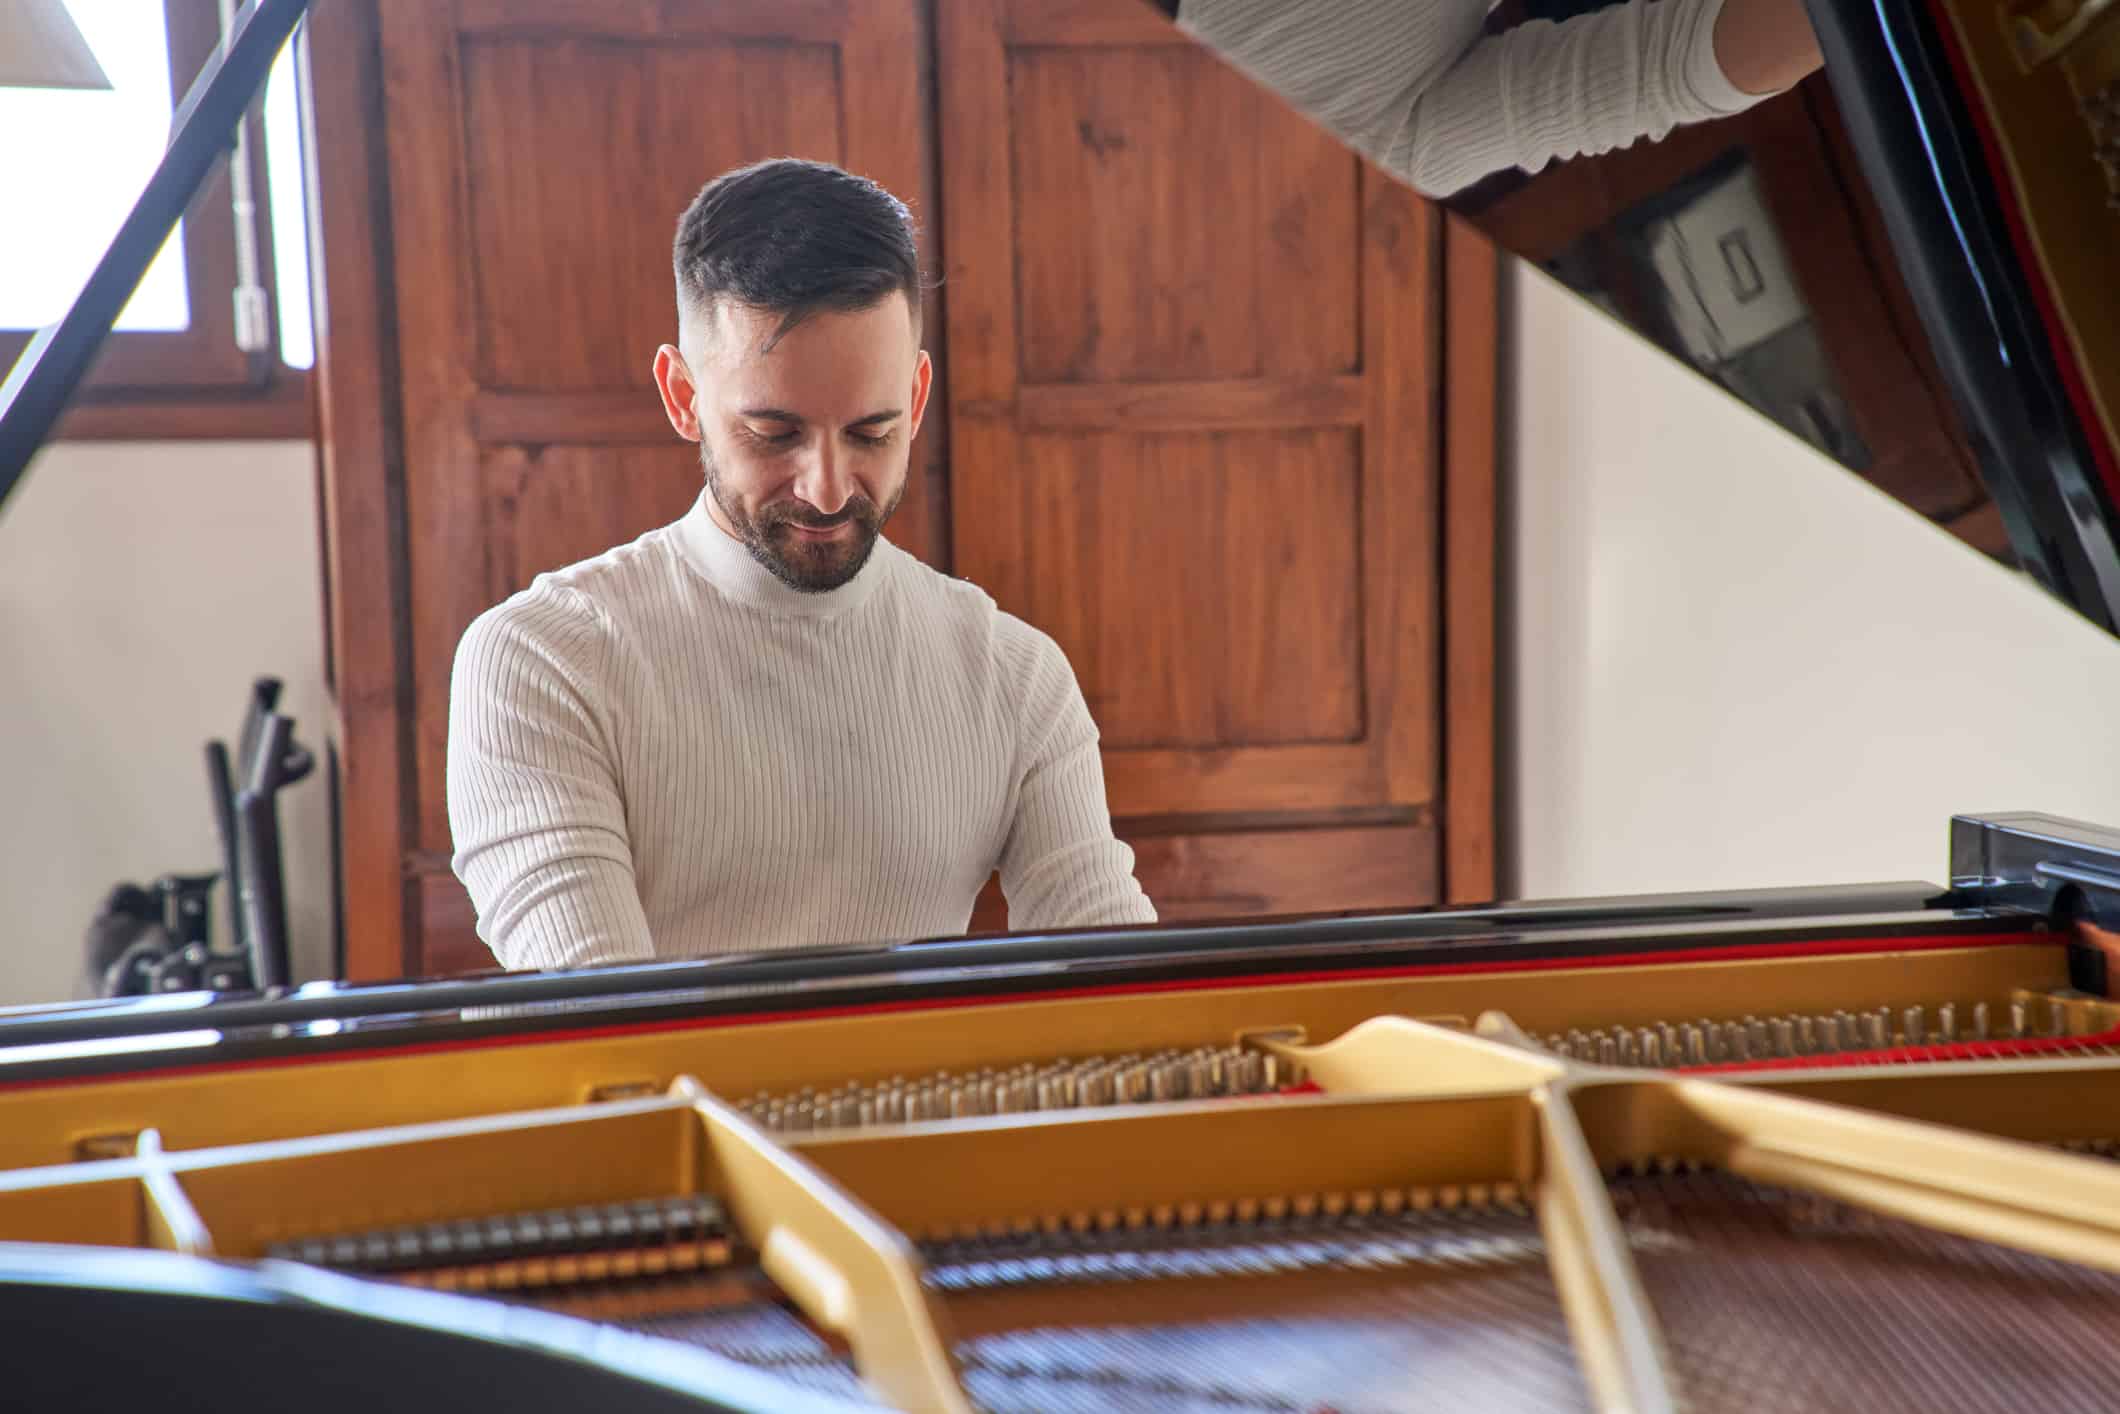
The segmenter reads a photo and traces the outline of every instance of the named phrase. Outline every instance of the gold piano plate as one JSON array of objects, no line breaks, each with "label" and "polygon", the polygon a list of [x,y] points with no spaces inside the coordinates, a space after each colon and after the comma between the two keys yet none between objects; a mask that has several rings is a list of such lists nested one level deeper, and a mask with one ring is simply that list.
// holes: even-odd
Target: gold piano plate
[{"label": "gold piano plate", "polygon": [[[1958,1049],[1925,1047],[1936,1056],[2082,1050],[2086,1036],[2007,1036],[2013,999],[2061,996],[2068,989],[2068,939],[2059,933],[2000,929],[1991,934],[1876,943],[1857,949],[1711,960],[1588,962],[1517,971],[1417,970],[1344,979],[1223,979],[1208,985],[1098,995],[959,1000],[888,1011],[860,1010],[782,1018],[709,1017],[632,1027],[526,1034],[499,1041],[317,1056],[299,1064],[247,1063],[0,1087],[0,1170],[97,1158],[152,1127],[172,1151],[578,1105],[661,1091],[685,1074],[779,1128],[821,1128],[815,1106],[839,1102],[883,1089],[975,1092],[976,1104],[945,1107],[978,1116],[998,1108],[985,1094],[1005,1073],[1133,1060],[1115,1072],[1112,1099],[1172,1098],[1176,1088],[1132,1073],[1159,1052],[1215,1051],[1261,1033],[1297,1028],[1310,1037],[1341,1035],[1376,1014],[1462,1019],[1502,1011],[1533,1037],[1657,1027],[1743,1027],[1748,1020],[1916,1008],[1935,1018],[1948,1006],[1964,1017]],[[1843,1063],[1874,1048],[1862,1043],[1783,1060],[1788,1064]],[[1994,1039],[1971,1042],[1974,1008],[1987,1005]],[[1682,1042],[1666,1063],[1687,1066]],[[2044,1001],[2027,1020],[2045,1022]]]},{"label": "gold piano plate", "polygon": [[[1715,1078],[1569,1062],[1537,1049],[1507,1017],[1486,1015],[1472,1032],[1380,1015],[1320,1044],[1270,1037],[1252,1043],[1308,1076],[1316,1093],[983,1116],[774,1137],[688,1075],[653,1097],[179,1152],[146,1130],[130,1156],[0,1174],[0,1237],[152,1248],[210,1259],[300,1261],[473,1299],[527,1305],[702,1346],[808,1388],[924,1412],[1082,1408],[1699,1410],[1833,1406],[1835,1397],[1962,1410],[1993,1394],[2079,1404],[2111,1394],[2099,1363],[2066,1357],[2120,1336],[2120,1166],[2096,1155],[2120,1135],[2120,1061],[2092,1058],[1774,1072]],[[1972,1320],[2008,1331],[2009,1341],[1961,1339]]]}]

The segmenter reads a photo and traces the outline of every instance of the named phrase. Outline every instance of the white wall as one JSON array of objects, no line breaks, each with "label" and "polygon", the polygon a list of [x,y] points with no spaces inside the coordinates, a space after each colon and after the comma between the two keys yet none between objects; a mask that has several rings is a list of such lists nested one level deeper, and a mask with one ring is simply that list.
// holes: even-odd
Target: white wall
[{"label": "white wall", "polygon": [[320,755],[319,771],[283,796],[283,828],[296,976],[317,976],[328,968],[330,915],[327,804],[321,757],[326,726],[313,450],[295,443],[60,443],[43,452],[0,512],[0,1003],[75,996],[83,930],[109,888],[121,879],[147,883],[163,872],[219,869],[201,751],[209,736],[233,740],[253,676],[280,675],[299,740]]},{"label": "white wall", "polygon": [[2120,644],[1810,449],[1526,266],[1511,272],[1505,430],[1512,442],[1503,523],[1509,598],[1503,660],[1511,711],[1504,725],[1506,891],[1521,897],[1944,877],[1950,814],[2025,808],[2120,824]]}]

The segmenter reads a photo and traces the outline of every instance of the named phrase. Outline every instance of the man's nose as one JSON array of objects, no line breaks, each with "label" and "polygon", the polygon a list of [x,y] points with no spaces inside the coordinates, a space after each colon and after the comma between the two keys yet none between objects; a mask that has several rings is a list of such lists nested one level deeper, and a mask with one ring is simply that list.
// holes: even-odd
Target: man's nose
[{"label": "man's nose", "polygon": [[825,516],[835,515],[850,501],[855,489],[849,460],[825,438],[806,460],[793,488],[799,498]]}]

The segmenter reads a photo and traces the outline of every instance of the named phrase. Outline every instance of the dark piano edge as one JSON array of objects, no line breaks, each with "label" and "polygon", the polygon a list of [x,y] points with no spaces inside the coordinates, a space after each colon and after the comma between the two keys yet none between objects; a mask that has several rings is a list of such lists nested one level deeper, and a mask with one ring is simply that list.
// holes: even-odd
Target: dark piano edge
[{"label": "dark piano edge", "polygon": [[[471,1044],[495,1037],[682,1025],[722,1017],[762,1016],[1124,988],[1483,967],[1500,968],[1908,936],[1931,939],[2068,929],[2081,917],[2120,924],[2120,832],[2038,813],[1959,817],[1952,822],[1952,883],[1948,890],[1917,882],[1556,900],[1486,908],[1442,908],[1200,925],[1109,928],[975,941],[960,938],[466,980],[364,984],[314,983],[279,995],[214,997],[202,994],[24,1009],[0,1019],[0,1085],[431,1044]],[[2071,947],[2073,981],[2088,991],[2105,992],[2102,958],[2091,948]]]},{"label": "dark piano edge", "polygon": [[2001,512],[2020,563],[2042,586],[2111,633],[2120,631],[2120,490],[2109,488],[2089,429],[2080,425],[2027,271],[2015,247],[2003,206],[2005,181],[1991,171],[1977,134],[1982,123],[1959,93],[1952,53],[1930,0],[1805,0],[1826,59],[1825,72],[1946,380],[1975,434],[1983,479]]},{"label": "dark piano edge", "polygon": [[[82,1407],[87,1393],[149,1395],[171,1407],[193,1407],[200,1391],[213,1389],[216,1407],[263,1405],[270,1394],[302,1389],[304,1405],[326,1412],[373,1409],[379,1382],[392,1385],[392,1406],[434,1410],[476,1389],[480,1406],[620,1408],[651,1414],[689,1410],[739,1414],[853,1414],[878,1408],[803,1388],[706,1350],[555,1313],[344,1276],[288,1262],[231,1263],[161,1252],[0,1243],[0,1320],[17,1333],[63,1330],[64,1339],[19,1341],[10,1354],[8,1388],[19,1407]],[[407,1384],[422,1371],[448,1375],[448,1394]],[[325,1367],[339,1370],[337,1380],[316,1380]]]},{"label": "dark piano edge", "polygon": [[[1071,964],[1156,953],[1180,955],[1373,943],[1480,942],[1597,928],[1687,927],[1695,933],[1768,919],[1901,913],[1926,909],[2048,911],[2045,895],[2061,887],[2039,868],[2049,858],[2120,875],[2120,831],[2032,811],[1956,816],[1950,824],[1950,889],[1919,881],[1556,898],[1471,906],[1447,905],[1180,924],[1132,925],[976,938],[962,937],[736,954],[723,957],[608,967],[365,983],[313,982],[264,994],[201,994],[29,1004],[0,1009],[0,1046],[45,1039],[45,1027],[64,1028],[48,1039],[130,1034],[197,1024],[276,1024],[403,1011],[410,1002],[429,1008],[516,1006],[688,989],[791,986],[838,978],[1008,963]],[[1524,937],[1521,957],[1549,956],[1534,937]]]},{"label": "dark piano edge", "polygon": [[974,938],[958,937],[754,952],[691,960],[366,983],[314,982],[264,993],[201,993],[28,1005],[0,1011],[0,1047],[211,1026],[255,1027],[424,1011],[578,1005],[645,995],[754,993],[761,998],[843,982],[1038,968],[1080,979],[1103,967],[1140,959],[1214,961],[1263,953],[1315,965],[1327,950],[1451,947],[1453,959],[1501,947],[1509,959],[1536,960],[1565,954],[1555,944],[1578,945],[1586,934],[1626,937],[1681,928],[1688,939],[1737,924],[1751,935],[1762,920],[1916,914],[1949,894],[1931,882],[1909,882],[1567,899],[1473,908],[1431,907],[1210,922],[1114,926]]}]

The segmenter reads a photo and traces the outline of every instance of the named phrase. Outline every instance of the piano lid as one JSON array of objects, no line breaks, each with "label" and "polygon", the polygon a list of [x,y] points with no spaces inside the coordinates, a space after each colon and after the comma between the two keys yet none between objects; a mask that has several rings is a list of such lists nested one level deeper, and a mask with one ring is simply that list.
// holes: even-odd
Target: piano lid
[{"label": "piano lid", "polygon": [[2085,0],[1807,0],[1825,68],[1764,101],[1739,93],[1727,71],[1734,51],[1771,72],[1777,44],[1739,39],[1784,27],[1805,48],[1796,0],[1504,0],[1490,13],[1475,0],[1150,0],[1200,41],[1389,170],[1899,501],[2036,581],[2107,631],[2120,632],[2120,3]]}]

